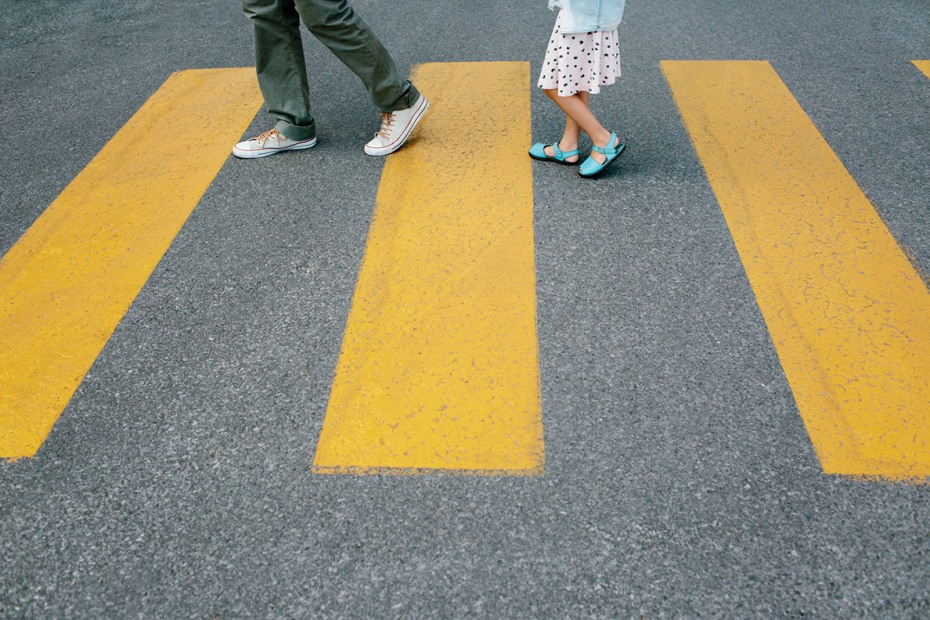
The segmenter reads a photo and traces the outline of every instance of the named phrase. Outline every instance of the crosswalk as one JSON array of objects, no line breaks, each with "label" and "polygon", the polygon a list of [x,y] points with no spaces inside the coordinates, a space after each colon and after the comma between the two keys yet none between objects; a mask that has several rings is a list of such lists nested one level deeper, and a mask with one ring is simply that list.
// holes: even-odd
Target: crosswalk
[{"label": "crosswalk", "polygon": [[[413,143],[387,160],[324,424],[312,465],[316,473],[349,473],[447,471],[501,475],[541,475],[545,459],[537,350],[532,217],[532,168],[523,151],[530,137],[529,68],[525,62],[437,63],[418,66],[416,77],[433,104]],[[871,205],[768,62],[664,62],[662,68],[731,231],[817,455],[826,473],[898,480],[930,479],[930,293]],[[173,75],[43,214],[0,262],[0,458],[34,457],[121,318],[229,155],[229,145],[240,137],[262,104],[252,69],[190,70]],[[159,154],[161,136],[195,131],[207,112],[214,130],[180,159]],[[478,117],[500,131],[468,130]],[[930,78],[930,60],[913,63]],[[487,144],[474,145],[475,135],[486,136]]]}]

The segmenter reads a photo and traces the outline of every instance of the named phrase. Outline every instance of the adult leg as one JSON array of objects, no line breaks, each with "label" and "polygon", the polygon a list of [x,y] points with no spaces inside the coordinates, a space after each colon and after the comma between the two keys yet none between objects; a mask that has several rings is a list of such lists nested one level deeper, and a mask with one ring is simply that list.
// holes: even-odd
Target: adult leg
[{"label": "adult leg", "polygon": [[391,112],[412,108],[421,95],[410,82],[399,77],[394,63],[390,55],[370,28],[355,12],[346,0],[295,0],[297,9],[307,28],[351,70],[362,80],[375,106],[382,112]]},{"label": "adult leg", "polygon": [[310,112],[308,81],[299,28],[299,19],[294,0],[242,0],[243,11],[253,24],[256,65],[258,81],[269,113],[278,120],[274,128],[291,140],[306,140],[315,136],[315,126]]}]

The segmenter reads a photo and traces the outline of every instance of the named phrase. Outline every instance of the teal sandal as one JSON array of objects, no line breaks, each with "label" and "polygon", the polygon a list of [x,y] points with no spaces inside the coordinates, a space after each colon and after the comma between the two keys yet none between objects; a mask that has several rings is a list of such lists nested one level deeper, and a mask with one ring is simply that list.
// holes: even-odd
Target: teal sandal
[{"label": "teal sandal", "polygon": [[603,163],[599,162],[590,156],[584,161],[579,170],[579,175],[585,178],[592,178],[599,175],[625,151],[625,144],[621,143],[617,143],[618,138],[615,133],[611,133],[609,144],[613,146],[603,147],[593,146],[592,151],[605,155],[607,159]]},{"label": "teal sandal", "polygon": [[[564,165],[573,166],[578,165],[580,158],[572,162],[565,161],[567,157],[577,156],[581,153],[577,150],[562,152],[557,143],[550,144],[538,143],[533,145],[529,151],[530,157],[536,160],[543,161],[550,161]],[[546,146],[552,146],[554,152],[554,156],[550,156],[545,153]]]}]

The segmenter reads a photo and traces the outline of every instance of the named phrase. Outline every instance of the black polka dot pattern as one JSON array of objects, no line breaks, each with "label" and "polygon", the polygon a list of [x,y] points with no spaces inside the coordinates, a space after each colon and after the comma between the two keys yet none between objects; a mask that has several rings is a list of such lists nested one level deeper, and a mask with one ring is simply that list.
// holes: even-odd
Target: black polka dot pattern
[{"label": "black polka dot pattern", "polygon": [[556,89],[559,96],[565,97],[584,91],[591,93],[600,93],[600,86],[612,84],[620,74],[620,59],[617,32],[559,33],[562,15],[560,11],[547,49],[537,87],[548,90]]}]

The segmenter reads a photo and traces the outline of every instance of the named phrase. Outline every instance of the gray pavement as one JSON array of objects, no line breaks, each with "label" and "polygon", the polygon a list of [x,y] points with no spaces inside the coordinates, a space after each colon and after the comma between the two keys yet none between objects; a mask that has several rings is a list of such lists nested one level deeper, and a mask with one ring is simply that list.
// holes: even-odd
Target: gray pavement
[{"label": "gray pavement", "polygon": [[[928,199],[930,83],[909,61],[929,57],[930,7],[925,0],[748,2],[744,0],[630,0],[621,35],[624,78],[595,98],[596,109],[630,146],[620,166],[599,182],[582,182],[559,167],[534,165],[539,332],[546,446],[546,475],[534,478],[434,476],[313,476],[310,472],[383,163],[360,150],[378,123],[359,82],[309,36],[320,143],[313,151],[245,162],[230,158],[127,315],[36,457],[0,465],[0,617],[295,618],[320,617],[929,617],[930,613],[930,486],[865,482],[823,475],[726,226],[657,63],[664,59],[769,59],[922,272],[930,274],[930,213]],[[8,15],[0,27],[0,115],[6,146],[0,171],[0,251],[5,252],[170,73],[179,69],[251,65],[251,33],[235,1],[4,0]],[[527,60],[536,75],[553,19],[542,1],[356,1],[402,68],[418,62]],[[556,137],[561,120],[553,106],[533,92],[534,139]],[[261,113],[249,133],[271,126]]]}]

